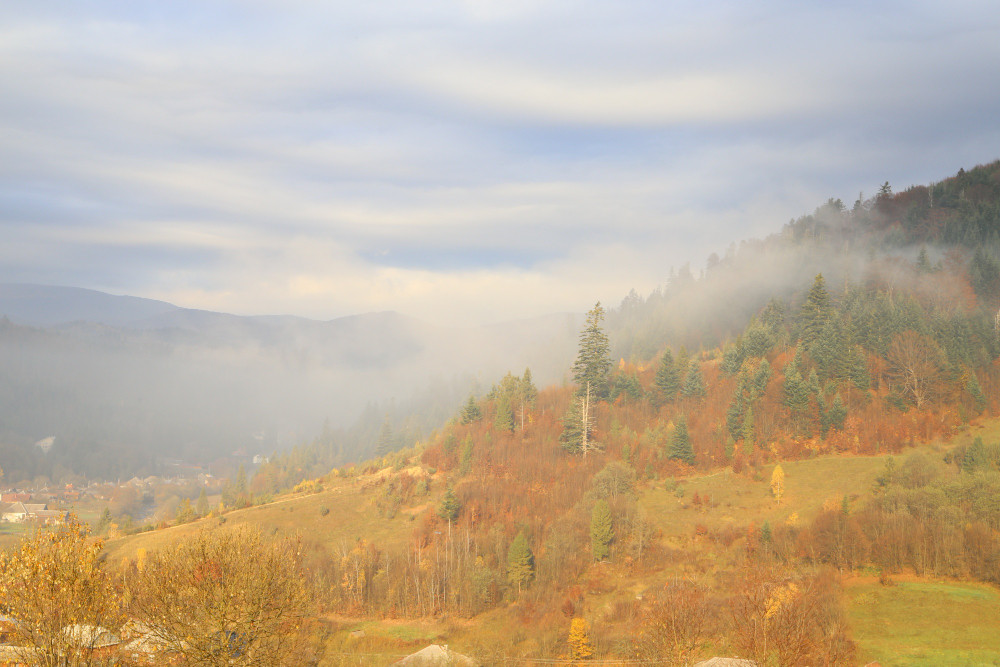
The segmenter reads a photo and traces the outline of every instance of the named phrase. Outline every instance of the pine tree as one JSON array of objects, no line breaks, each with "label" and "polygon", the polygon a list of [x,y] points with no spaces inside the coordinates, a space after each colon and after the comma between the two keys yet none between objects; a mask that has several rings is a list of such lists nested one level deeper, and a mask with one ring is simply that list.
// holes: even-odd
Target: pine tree
[{"label": "pine tree", "polygon": [[986,404],[986,400],[974,371],[970,369],[968,375],[965,387],[967,391],[973,399],[978,410],[982,410]]},{"label": "pine tree", "polygon": [[438,514],[441,518],[450,522],[456,520],[459,514],[461,507],[460,503],[453,491],[453,489],[449,486],[446,491],[438,508]]},{"label": "pine tree", "polygon": [[522,530],[510,545],[507,556],[507,563],[508,567],[507,578],[509,582],[517,584],[519,596],[522,584],[528,583],[534,576],[534,558],[526,537]]},{"label": "pine tree", "polygon": [[672,402],[680,389],[681,381],[680,374],[676,366],[670,349],[668,348],[664,352],[660,360],[654,382],[659,394],[660,400],[666,403]]},{"label": "pine tree", "polygon": [[244,465],[241,464],[238,470],[236,486],[236,493],[240,495],[244,495],[248,492],[247,479],[247,474]]},{"label": "pine tree", "polygon": [[494,428],[498,431],[511,432],[514,428],[514,416],[509,397],[505,394],[501,394],[496,401],[494,419]]},{"label": "pine tree", "polygon": [[611,510],[606,500],[602,499],[596,502],[592,511],[590,532],[593,560],[600,561],[608,559],[610,555],[610,547],[613,537],[613,530]]},{"label": "pine tree", "polygon": [[386,456],[395,449],[395,436],[388,415],[386,415],[380,433],[379,438],[375,452],[375,456],[380,458]]},{"label": "pine tree", "polygon": [[190,499],[184,498],[177,510],[176,519],[177,524],[181,524],[188,523],[197,518],[194,508],[191,505]]},{"label": "pine tree", "polygon": [[480,420],[482,416],[481,410],[473,395],[470,394],[467,402],[463,408],[461,414],[461,421],[464,426]]},{"label": "pine tree", "polygon": [[817,274],[801,311],[802,327],[802,338],[808,345],[817,339],[822,329],[831,316],[832,307],[822,274]]},{"label": "pine tree", "polygon": [[526,368],[521,379],[518,396],[520,404],[519,409],[520,427],[523,432],[524,429],[526,412],[533,409],[537,402],[538,391],[533,382],[530,368]]},{"label": "pine tree", "polygon": [[972,473],[985,467],[988,461],[985,445],[980,437],[976,437],[972,444],[968,447],[962,460],[962,470],[966,473]]},{"label": "pine tree", "polygon": [[701,372],[700,367],[697,363],[691,363],[690,368],[685,379],[682,391],[682,395],[687,398],[705,397],[706,393],[705,383]]},{"label": "pine tree", "polygon": [[459,468],[460,474],[464,475],[468,473],[471,466],[474,449],[473,441],[472,438],[467,436],[460,454]]},{"label": "pine tree", "polygon": [[209,506],[205,488],[203,487],[200,492],[196,504],[196,512],[198,517],[203,517],[208,515],[209,511]]},{"label": "pine tree", "polygon": [[95,528],[95,533],[99,535],[103,534],[110,527],[113,520],[110,510],[107,506]]},{"label": "pine tree", "polygon": [[931,273],[933,270],[927,251],[926,246],[922,246],[917,257],[916,266],[918,272],[924,274]]},{"label": "pine tree", "polygon": [[744,446],[748,451],[752,451],[753,444],[755,443],[755,419],[752,406],[749,406],[746,411],[743,422],[740,429],[740,437],[744,442]]},{"label": "pine tree", "polygon": [[594,409],[589,390],[582,395],[573,397],[563,419],[563,431],[560,437],[560,445],[568,452],[574,454],[582,454],[585,458],[590,451],[601,449],[599,445],[593,439]]},{"label": "pine tree", "polygon": [[678,419],[672,438],[669,449],[669,458],[680,460],[690,465],[694,465],[695,461],[695,457],[687,428],[687,422],[686,417],[682,416]]},{"label": "pine tree", "polygon": [[608,380],[612,363],[609,355],[610,347],[608,337],[600,326],[606,315],[599,301],[592,310],[588,313],[585,326],[579,337],[579,349],[578,356],[573,366],[574,379],[578,386],[578,393],[582,394],[589,385],[593,401],[607,399],[609,389]]}]

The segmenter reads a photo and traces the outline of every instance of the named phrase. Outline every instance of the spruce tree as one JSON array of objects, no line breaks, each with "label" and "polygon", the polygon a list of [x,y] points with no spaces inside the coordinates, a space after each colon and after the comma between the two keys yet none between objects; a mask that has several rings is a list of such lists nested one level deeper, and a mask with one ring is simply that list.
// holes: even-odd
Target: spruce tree
[{"label": "spruce tree", "polygon": [[962,461],[962,471],[968,473],[972,473],[985,467],[988,462],[985,446],[981,437],[976,437],[972,444],[968,447]]},{"label": "spruce tree", "polygon": [[681,416],[678,420],[673,434],[671,440],[669,450],[669,458],[680,460],[690,465],[694,465],[695,458],[687,427],[687,422],[686,417]]},{"label": "spruce tree", "polygon": [[375,456],[380,458],[386,456],[395,449],[395,436],[388,415],[386,415],[380,433],[375,452]]},{"label": "spruce tree", "polygon": [[579,335],[579,352],[573,367],[574,380],[578,386],[578,394],[584,393],[589,384],[592,400],[603,400],[607,398],[609,390],[608,380],[612,363],[610,357],[610,344],[607,336],[601,327],[605,312],[599,301],[587,315],[585,326]]},{"label": "spruce tree", "polygon": [[817,339],[822,329],[829,319],[832,312],[832,305],[822,274],[817,274],[801,311],[802,329],[802,338],[808,345]]},{"label": "spruce tree", "polygon": [[660,400],[666,403],[672,402],[680,389],[681,381],[680,374],[675,364],[671,350],[669,348],[664,351],[659,364],[655,378],[654,383],[658,391]]},{"label": "spruce tree", "polygon": [[482,415],[480,408],[473,395],[470,394],[467,402],[463,408],[461,414],[461,423],[465,425],[481,420]]},{"label": "spruce tree", "polygon": [[453,491],[453,489],[449,486],[446,491],[438,508],[438,515],[449,522],[454,521],[458,517],[461,507],[460,503]]},{"label": "spruce tree", "polygon": [[534,562],[533,555],[524,532],[520,531],[510,546],[507,555],[507,563],[508,567],[507,578],[509,582],[517,584],[519,595],[523,584],[527,584],[534,576]]},{"label": "spruce tree", "polygon": [[563,419],[563,431],[560,437],[560,445],[568,452],[574,454],[580,453],[585,457],[590,451],[599,450],[600,446],[593,440],[594,408],[589,392],[579,396],[571,397],[570,405]]},{"label": "spruce tree", "polygon": [[196,504],[196,512],[199,517],[207,516],[209,512],[209,506],[205,488],[203,487],[200,492]]},{"label": "spruce tree", "polygon": [[612,513],[606,500],[602,499],[596,502],[592,511],[590,530],[592,553],[595,560],[599,561],[606,560],[610,555],[610,546],[613,536]]},{"label": "spruce tree", "polygon": [[693,398],[704,397],[706,393],[705,383],[699,365],[694,361],[690,366],[682,390],[682,395],[687,398]]},{"label": "spruce tree", "polygon": [[505,394],[501,394],[496,401],[494,420],[494,428],[498,431],[504,431],[508,432],[513,431],[515,422],[514,418],[514,414],[511,406],[510,397]]}]

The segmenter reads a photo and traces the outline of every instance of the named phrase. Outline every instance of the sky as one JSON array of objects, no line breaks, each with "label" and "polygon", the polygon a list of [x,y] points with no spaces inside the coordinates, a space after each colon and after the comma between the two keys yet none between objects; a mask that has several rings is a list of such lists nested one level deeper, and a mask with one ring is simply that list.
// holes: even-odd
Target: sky
[{"label": "sky", "polygon": [[904,2],[695,2],[562,0],[315,2],[293,0],[44,2],[7,0],[0,13],[0,281],[67,285],[166,300],[178,305],[242,314],[293,314],[322,320],[384,309],[452,324],[502,321],[617,304],[632,287],[644,295],[666,282],[671,268],[689,262],[697,274],[708,255],[743,239],[764,236],[834,196],[851,203],[888,180],[897,191],[1000,158],[1000,12],[994,1]]}]

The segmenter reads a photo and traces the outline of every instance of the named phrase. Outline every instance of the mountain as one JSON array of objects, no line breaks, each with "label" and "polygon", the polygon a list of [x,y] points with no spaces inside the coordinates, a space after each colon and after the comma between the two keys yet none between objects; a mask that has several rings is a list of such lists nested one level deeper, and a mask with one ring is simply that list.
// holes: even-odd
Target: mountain
[{"label": "mountain", "polygon": [[46,327],[82,321],[122,327],[134,327],[145,321],[163,317],[181,309],[167,302],[128,296],[117,296],[82,288],[23,284],[0,284],[0,312],[13,321],[25,325]]},{"label": "mountain", "polygon": [[[289,316],[248,317],[182,308],[163,302],[63,287],[1,285],[0,296],[0,361],[6,371],[0,378],[0,452],[8,455],[8,478],[58,477],[72,471],[94,477],[130,476],[138,472],[154,473],[164,457],[207,463],[235,452],[264,455],[315,436],[325,423],[346,428],[368,406],[375,405],[379,424],[390,411],[396,419],[414,411],[402,406],[418,403],[426,417],[412,430],[415,435],[434,427],[482,382],[491,382],[505,372],[529,367],[545,382],[560,380],[571,357],[577,319],[568,314],[503,324],[466,328],[437,326],[392,312],[360,314],[324,322]],[[355,440],[339,444],[344,456],[355,458],[371,443]],[[53,435],[56,442],[48,456],[30,445]]]}]

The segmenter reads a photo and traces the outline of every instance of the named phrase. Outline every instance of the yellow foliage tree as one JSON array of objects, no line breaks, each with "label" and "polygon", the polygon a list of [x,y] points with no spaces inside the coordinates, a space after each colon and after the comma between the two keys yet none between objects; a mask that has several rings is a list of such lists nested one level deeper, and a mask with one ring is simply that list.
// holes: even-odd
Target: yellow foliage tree
[{"label": "yellow foliage tree", "polygon": [[585,619],[581,618],[574,618],[571,623],[568,639],[571,659],[578,660],[591,658],[593,650],[589,640],[589,625]]},{"label": "yellow foliage tree", "polygon": [[301,563],[299,543],[287,540],[266,541],[257,529],[239,528],[200,534],[147,556],[144,567],[134,571],[131,612],[133,618],[151,628],[152,639],[163,648],[163,653],[191,665],[296,665],[310,663],[305,622],[311,611],[309,593]]},{"label": "yellow foliage tree", "polygon": [[18,663],[51,667],[64,664],[87,665],[98,662],[92,651],[102,637],[118,630],[121,624],[118,599],[100,557],[102,541],[90,538],[88,527],[72,517],[66,524],[51,530],[39,528],[31,537],[22,540],[18,548],[0,553],[0,593],[5,615],[16,620],[13,625]]},{"label": "yellow foliage tree", "polygon": [[770,484],[772,493],[780,505],[785,489],[785,474],[780,464],[775,466],[773,471]]}]

